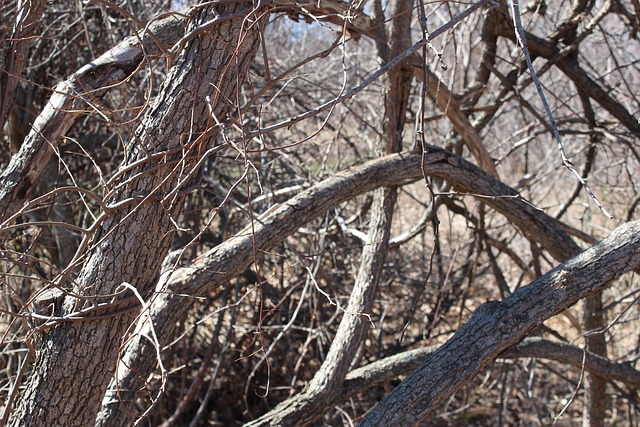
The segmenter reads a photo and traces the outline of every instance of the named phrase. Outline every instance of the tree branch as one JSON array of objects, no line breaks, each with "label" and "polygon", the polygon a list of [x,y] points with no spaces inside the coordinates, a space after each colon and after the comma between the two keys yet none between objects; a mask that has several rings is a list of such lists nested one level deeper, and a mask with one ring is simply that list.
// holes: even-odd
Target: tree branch
[{"label": "tree branch", "polygon": [[[617,363],[589,352],[585,354],[584,350],[568,343],[553,341],[537,337],[528,337],[501,355],[498,359],[535,358],[555,361],[569,365],[579,369],[583,368],[592,373],[602,377],[609,381],[618,381],[632,388],[640,388],[640,372],[628,363]],[[403,375],[408,375],[426,363],[437,350],[438,346],[430,346],[406,351],[382,359],[353,370],[347,375],[340,394],[334,396],[327,404],[327,408],[337,405],[374,386],[382,384]]]},{"label": "tree branch", "polygon": [[[67,79],[56,86],[51,97],[36,119],[19,152],[14,156],[6,169],[0,177],[0,225],[10,222],[15,215],[20,212],[32,189],[67,132],[85,110],[85,100],[103,96],[107,91],[127,78],[137,69],[146,56],[159,54],[164,47],[159,47],[154,40],[166,43],[178,38],[183,31],[184,22],[170,16],[150,25],[143,34],[131,36],[73,74]],[[157,31],[157,36],[150,36]]]},{"label": "tree branch", "polygon": [[[187,313],[193,297],[219,291],[224,284],[244,271],[254,260],[253,255],[254,243],[257,252],[268,251],[303,225],[334,206],[380,187],[397,185],[422,178],[425,174],[442,178],[450,182],[460,192],[478,195],[480,200],[503,214],[529,238],[539,243],[558,260],[564,260],[580,251],[579,247],[562,231],[558,222],[521,198],[517,192],[483,170],[459,157],[435,147],[429,147],[430,152],[424,155],[402,153],[386,156],[336,174],[285,202],[272,208],[256,219],[254,224],[244,229],[235,236],[196,258],[190,265],[177,269],[162,277],[156,288],[162,290],[152,298],[149,318],[153,319],[153,325],[147,323],[139,325],[137,334],[132,337],[124,350],[116,380],[112,384],[103,405],[104,426],[129,425],[130,421],[115,422],[116,418],[129,416],[124,412],[113,409],[120,404],[114,394],[118,390],[125,401],[144,385],[144,381],[155,367],[155,351],[152,344],[145,337],[154,328],[160,343],[170,342],[176,325]],[[179,296],[190,295],[188,299]]]},{"label": "tree branch", "polygon": [[586,296],[603,288],[612,280],[640,266],[640,220],[620,226],[606,239],[550,271],[529,285],[518,290],[501,302],[492,301],[484,304],[475,311],[471,318],[456,334],[433,354],[424,365],[405,380],[379,403],[363,420],[361,426],[398,425],[412,425],[427,417],[450,396],[479,373],[486,369],[497,357],[524,337],[527,333],[550,317],[564,310]]}]

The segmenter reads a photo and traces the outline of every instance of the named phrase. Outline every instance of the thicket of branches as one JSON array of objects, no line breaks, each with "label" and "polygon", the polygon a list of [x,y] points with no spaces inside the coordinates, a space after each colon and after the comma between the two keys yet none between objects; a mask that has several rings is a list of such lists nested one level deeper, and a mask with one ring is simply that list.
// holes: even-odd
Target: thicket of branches
[{"label": "thicket of branches", "polygon": [[[638,219],[640,160],[639,38],[640,4],[635,0],[502,2],[452,3],[399,0],[360,2],[223,1],[195,4],[167,1],[33,1],[0,2],[0,124],[3,128],[0,188],[0,367],[1,424],[51,423],[111,425],[356,425],[550,425],[636,425],[640,424],[639,310],[640,226]],[[54,370],[68,371],[55,397]]]}]

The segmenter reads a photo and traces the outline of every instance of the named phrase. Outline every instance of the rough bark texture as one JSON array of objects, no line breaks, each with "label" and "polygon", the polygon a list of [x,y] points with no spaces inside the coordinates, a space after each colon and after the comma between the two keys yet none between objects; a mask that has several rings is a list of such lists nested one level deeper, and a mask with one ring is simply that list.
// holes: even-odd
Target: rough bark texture
[{"label": "rough bark texture", "polygon": [[[212,97],[215,115],[225,117],[232,107],[225,102],[232,98],[254,57],[260,29],[239,17],[208,28],[187,43],[172,68],[154,106],[147,114],[129,145],[128,167],[123,170],[108,202],[113,206],[93,239],[90,253],[74,286],[74,291],[80,298],[66,297],[62,315],[68,315],[93,303],[108,302],[127,282],[144,295],[154,285],[163,259],[169,247],[173,227],[169,217],[178,215],[183,197],[172,191],[189,180],[194,161],[208,146],[212,132],[205,96]],[[103,396],[113,372],[120,342],[132,319],[131,315],[115,315],[111,317],[100,317],[62,324],[54,328],[45,338],[20,403],[10,420],[11,426],[86,426],[94,423]],[[251,3],[231,3],[226,5],[201,8],[192,18],[192,29],[219,16],[252,10]],[[214,91],[213,87],[220,88],[222,93]],[[161,157],[148,155],[166,153]]]},{"label": "rough bark texture", "polygon": [[[257,219],[253,231],[250,226],[232,238],[198,257],[188,266],[177,269],[161,279],[159,286],[165,287],[167,291],[156,296],[150,309],[150,316],[160,343],[170,342],[176,325],[186,314],[192,300],[179,295],[201,296],[219,290],[230,279],[241,274],[253,261],[253,243],[259,251],[268,251],[306,223],[342,202],[380,187],[398,185],[408,180],[420,179],[425,174],[442,178],[452,183],[458,191],[488,196],[479,199],[503,214],[531,239],[541,244],[558,260],[565,260],[579,251],[578,247],[562,230],[557,221],[520,198],[517,192],[476,166],[450,153],[431,147],[425,156],[405,153],[387,156],[350,169],[331,177],[284,203],[274,207]],[[148,323],[140,326],[139,331],[125,347],[123,360],[117,376],[117,384],[112,385],[110,392],[105,398],[105,405],[118,406],[116,388],[121,391],[120,397],[133,399],[126,391],[134,392],[144,386],[144,381],[156,366],[156,353],[152,343],[143,336],[149,335],[151,327]],[[125,424],[104,422],[104,426]]]},{"label": "rough bark texture", "polygon": [[[153,285],[172,230],[166,219],[179,212],[181,197],[165,198],[178,181],[171,166],[165,165],[157,169],[172,176],[165,181],[157,176],[154,181],[134,180],[118,189],[111,200],[114,204],[128,199],[130,203],[108,212],[104,224],[94,238],[95,247],[78,282],[78,291],[86,297],[114,292],[125,281],[144,291]],[[52,397],[54,387],[80,383],[89,390],[104,388],[119,340],[129,319],[127,315],[60,326],[52,331],[45,341],[32,382],[26,392],[36,404],[19,410],[35,412],[34,419],[46,415],[50,421],[63,416],[77,417],[78,426],[84,422],[72,408],[95,405],[93,393],[79,393],[80,401],[67,402],[64,392]],[[11,218],[24,204],[29,192],[53,152],[49,144],[56,146],[84,106],[85,91],[121,81],[133,72],[143,59],[140,48],[132,40],[128,46],[120,45],[61,84],[40,117],[24,148],[0,179],[0,222]],[[265,214],[256,228],[255,241],[260,249],[268,249],[296,230],[298,226],[338,203],[365,191],[421,177],[420,156],[392,156],[334,177]],[[532,240],[539,241],[559,262],[580,252],[576,244],[562,231],[560,225],[522,201],[515,192],[458,157],[436,150],[425,156],[427,174],[448,179],[460,191],[492,196],[481,200],[503,213]],[[172,336],[176,322],[188,310],[189,302],[175,295],[183,291],[200,295],[216,289],[228,279],[237,275],[252,262],[254,238],[247,229],[235,239],[201,256],[190,267],[179,269],[159,282],[171,291],[157,297],[150,311],[162,343]],[[196,116],[205,117],[206,108],[191,99],[201,100],[200,88],[207,85],[210,75],[200,76],[197,84],[188,78],[178,81],[188,70],[175,71],[176,86],[168,85],[164,105],[161,97],[138,134],[137,143],[146,144],[144,151],[131,144],[132,161],[145,159],[146,152],[171,151],[171,127],[177,123],[185,129],[192,129],[191,118],[179,115],[195,106]],[[564,55],[557,47],[557,38],[538,39],[529,35],[532,53],[550,59],[590,97],[597,101],[636,135],[640,134],[637,120],[601,86],[588,76],[573,57]],[[118,385],[124,394],[106,396],[102,413],[121,411],[116,400],[130,391],[135,394],[153,367],[156,352],[142,334],[137,334],[127,346]],[[480,165],[496,176],[495,169],[480,137],[460,108],[461,104],[432,74],[428,74],[430,94],[466,141]],[[199,122],[192,133],[177,131],[191,155],[206,147],[206,138],[199,140],[209,124]],[[86,355],[103,366],[90,377],[80,361]],[[360,18],[348,24],[352,31],[370,35],[362,25],[369,22]],[[42,372],[61,365],[68,369],[59,377],[47,377]],[[67,313],[87,305],[87,301],[67,299]],[[312,3],[305,6],[334,13],[333,4]],[[491,34],[493,43],[497,33],[512,39],[514,30],[504,27]],[[130,425],[130,419],[118,423],[106,415],[101,425]],[[150,245],[159,249],[155,252],[138,257],[136,253]],[[387,133],[392,139],[401,135],[402,125]],[[343,368],[331,373],[333,382],[344,376]],[[122,183],[143,169],[138,168],[120,178]],[[488,306],[472,319],[477,322],[482,313],[494,311]],[[168,38],[170,45],[180,37],[180,32]],[[187,50],[199,44],[201,39],[187,44]],[[202,52],[211,52],[211,46],[198,46]],[[86,345],[69,345],[75,341],[87,341]],[[141,324],[142,331],[148,331],[149,324]],[[97,91],[90,96],[100,96],[104,91]],[[215,40],[228,36],[229,30]],[[324,400],[323,404],[330,405],[333,400]],[[277,2],[286,9],[287,2]],[[585,317],[585,325],[593,318]],[[605,412],[592,405],[596,412]],[[186,170],[192,163],[184,162]]]},{"label": "rough bark texture", "polygon": [[6,50],[6,56],[2,60],[2,68],[0,71],[0,135],[4,126],[8,119],[16,99],[19,81],[28,61],[28,53],[34,31],[42,16],[45,4],[45,0],[32,0],[23,2],[16,18],[12,33],[8,38],[8,46]]},{"label": "rough bark texture", "polygon": [[[100,98],[108,90],[100,88],[113,86],[129,77],[138,67],[144,58],[144,53],[151,55],[158,54],[165,46],[158,46],[156,41],[162,44],[177,40],[183,32],[185,23],[169,17],[152,24],[146,33],[135,36],[131,36],[57,85],[52,96],[38,116],[20,149],[0,177],[0,223],[5,222],[21,209],[56,149],[61,143],[65,134],[82,114],[85,107],[84,98]],[[152,35],[156,31],[158,35]]]},{"label": "rough bark texture", "polygon": [[457,390],[483,370],[504,351],[515,344],[530,331],[552,315],[557,314],[586,296],[603,288],[610,281],[640,266],[640,220],[620,226],[605,240],[550,271],[531,284],[518,290],[501,302],[488,302],[479,307],[468,322],[448,341],[433,354],[424,365],[405,380],[376,406],[362,422],[361,426],[400,425],[414,425],[429,415]]},{"label": "rough bark texture", "polygon": [[[587,371],[611,381],[619,381],[633,388],[640,387],[640,371],[636,370],[628,363],[616,363],[589,352],[585,355],[584,350],[568,343],[556,342],[536,337],[524,338],[524,340],[501,355],[499,359],[536,358],[557,361],[564,364],[571,365],[579,371],[584,367]],[[411,373],[426,363],[438,347],[432,346],[406,351],[374,362],[356,369],[348,373],[341,388],[341,394],[332,395],[327,402],[328,407],[340,404],[372,387]]]}]

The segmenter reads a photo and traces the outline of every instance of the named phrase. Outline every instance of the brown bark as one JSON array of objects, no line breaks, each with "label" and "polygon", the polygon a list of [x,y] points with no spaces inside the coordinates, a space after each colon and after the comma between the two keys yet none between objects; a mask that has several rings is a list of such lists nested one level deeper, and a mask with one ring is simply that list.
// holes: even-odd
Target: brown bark
[{"label": "brown bark", "polygon": [[[606,324],[604,316],[603,299],[604,295],[601,290],[586,297],[583,304],[582,323],[582,331],[585,337],[585,346],[587,350],[595,354],[607,358],[607,345],[604,331]],[[605,378],[587,371],[585,375],[585,402],[583,412],[583,427],[602,427],[605,423],[607,404],[607,382]],[[596,117],[588,97],[579,91],[583,106],[585,116],[590,129],[595,130],[596,126]],[[589,138],[591,145],[587,154],[587,159],[583,173],[583,178],[587,175],[595,157],[595,148],[598,141],[595,131]],[[582,13],[577,3],[573,8],[578,8],[572,15]],[[571,199],[566,201],[566,207],[571,203]],[[577,196],[579,188],[573,193]]]},{"label": "brown bark", "polygon": [[625,273],[640,267],[640,221],[635,221],[621,226],[603,241],[555,268],[529,285],[518,290],[501,302],[490,301],[479,307],[468,322],[446,343],[431,355],[426,363],[383,399],[362,421],[361,426],[398,425],[414,425],[428,416],[457,390],[486,368],[503,352],[521,340],[527,333],[553,315],[559,313],[586,296],[603,288],[611,281]]},{"label": "brown bark", "polygon": [[[603,314],[604,310],[602,301],[604,293],[600,290],[590,295],[584,300],[583,307],[582,331],[585,336],[585,346],[587,351],[602,357],[607,357],[607,352],[606,341],[604,333],[605,321]],[[607,396],[606,392],[607,382],[605,378],[587,372],[584,379],[585,393],[585,403],[583,413],[583,427],[600,427],[604,425],[607,405]]]},{"label": "brown bark", "polygon": [[[609,381],[618,381],[632,388],[640,388],[640,371],[635,369],[628,363],[619,363],[611,361],[589,352],[585,354],[583,349],[567,343],[557,342],[535,337],[528,337],[501,355],[499,359],[535,358],[555,361],[572,366],[578,370],[584,369]],[[342,386],[340,394],[333,395],[327,403],[327,408],[337,405],[373,387],[395,379],[401,376],[410,374],[428,361],[438,347],[430,346],[402,352],[376,361],[356,369],[348,373]]]},{"label": "brown bark", "polygon": [[[196,258],[189,266],[177,269],[158,284],[167,290],[156,296],[149,310],[155,332],[161,344],[171,341],[176,323],[185,316],[193,299],[180,297],[180,295],[200,296],[217,291],[230,279],[242,273],[253,261],[253,246],[255,242],[257,252],[268,251],[304,224],[338,204],[380,187],[399,185],[404,182],[423,178],[423,173],[448,180],[459,192],[483,195],[479,200],[502,213],[529,238],[541,244],[558,260],[565,260],[579,251],[578,246],[562,231],[558,222],[519,197],[517,192],[476,166],[452,154],[429,146],[429,152],[423,156],[405,153],[387,156],[337,174],[307,190],[281,205],[277,205],[257,219],[255,226],[244,229],[234,237]],[[129,424],[112,421],[128,415],[117,409],[119,405],[116,389],[125,400],[133,400],[136,392],[144,386],[144,381],[155,367],[156,355],[154,347],[144,336],[150,334],[152,326],[147,323],[140,326],[138,333],[130,340],[125,348],[116,383],[112,385],[103,405],[103,414],[109,413],[102,426]]]},{"label": "brown bark", "polygon": [[[402,64],[390,72],[386,79],[385,102],[384,100],[385,112],[383,134],[386,140],[380,153],[389,154],[402,151],[403,139],[402,139],[406,121],[406,117],[412,80],[412,71],[407,64]],[[385,41],[387,45],[386,49],[379,49],[378,55],[381,62],[386,63],[397,57],[404,51],[411,47],[411,28],[413,0],[394,0],[390,3],[391,27]]]},{"label": "brown bark", "polygon": [[499,177],[496,167],[493,160],[489,154],[482,138],[461,109],[461,102],[448,88],[445,83],[441,81],[437,75],[431,71],[423,69],[423,59],[417,54],[412,56],[410,62],[414,70],[414,74],[418,80],[422,80],[427,79],[427,87],[428,93],[431,98],[437,105],[463,139],[464,142],[474,158],[482,168],[494,176]]},{"label": "brown bark", "polygon": [[[173,227],[170,217],[179,214],[182,202],[179,186],[190,180],[190,171],[196,160],[207,148],[216,132],[210,126],[211,118],[208,113],[206,97],[212,97],[214,113],[219,117],[225,117],[232,107],[226,100],[232,99],[255,54],[260,32],[259,26],[246,23],[243,18],[254,10],[250,3],[232,3],[200,8],[192,17],[192,30],[218,17],[233,14],[237,17],[209,27],[187,42],[172,68],[153,108],[148,112],[129,145],[128,165],[123,170],[108,203],[113,207],[105,216],[104,221],[95,235],[86,261],[74,285],[74,292],[79,298],[67,296],[63,304],[63,317],[92,304],[111,302],[114,294],[131,295],[123,286],[126,282],[143,294],[149,291],[157,278],[162,260],[169,247]],[[83,321],[62,323],[52,329],[45,337],[21,400],[10,420],[12,426],[49,426],[53,425],[86,426],[94,423],[103,396],[114,369],[119,346],[136,310],[130,303],[111,308],[111,317],[106,311]],[[148,155],[164,153],[161,161]],[[153,165],[158,168],[151,173],[144,173],[143,168],[153,169]],[[221,88],[222,93],[216,92],[211,87]],[[129,308],[129,314],[119,313]]]},{"label": "brown bark", "polygon": [[183,32],[185,22],[169,17],[152,24],[144,34],[131,36],[73,74],[54,88],[53,94],[35,121],[22,146],[0,177],[0,223],[7,221],[22,208],[36,183],[45,169],[56,148],[61,144],[63,137],[75,122],[83,113],[85,106],[84,99],[101,98],[110,87],[123,81],[135,71],[147,55],[156,55],[162,51],[166,50],[166,46],[158,46],[156,42],[169,44],[177,40]]},{"label": "brown bark", "polygon": [[34,32],[41,18],[46,2],[43,0],[31,0],[33,1],[20,2],[20,10],[16,11],[16,21],[14,24],[12,33],[8,38],[8,46],[6,49],[6,55],[3,59],[0,74],[0,132],[1,132],[10,115],[16,99],[19,81],[26,66],[29,58],[28,52]]}]

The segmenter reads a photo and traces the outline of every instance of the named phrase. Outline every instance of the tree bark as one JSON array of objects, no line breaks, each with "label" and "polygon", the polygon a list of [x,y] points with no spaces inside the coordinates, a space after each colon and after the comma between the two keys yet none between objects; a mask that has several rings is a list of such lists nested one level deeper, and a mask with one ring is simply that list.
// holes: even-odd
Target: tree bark
[{"label": "tree bark", "polygon": [[35,121],[23,144],[0,177],[0,224],[10,220],[22,208],[53,154],[62,141],[64,136],[82,114],[85,107],[84,99],[99,98],[105,94],[107,90],[128,78],[138,67],[147,55],[155,55],[166,50],[165,44],[171,44],[179,39],[184,30],[184,22],[169,16],[152,24],[143,34],[131,36],[73,74],[54,88],[53,94]]},{"label": "tree bark", "polygon": [[553,315],[559,313],[586,296],[603,288],[611,281],[623,274],[640,267],[640,221],[635,221],[621,226],[603,241],[555,268],[529,285],[518,290],[501,302],[492,301],[484,304],[475,311],[471,318],[456,334],[433,354],[422,367],[411,375],[381,401],[362,421],[361,426],[400,425],[415,425],[428,416],[450,396],[484,369],[503,352],[523,338],[527,333]]},{"label": "tree bark", "polygon": [[16,99],[19,81],[28,62],[29,55],[28,54],[33,34],[37,26],[41,19],[45,4],[45,0],[33,0],[18,3],[19,10],[16,11],[16,21],[14,25],[12,33],[9,38],[5,57],[1,58],[2,68],[0,75],[0,132],[1,132],[10,115]]},{"label": "tree bark", "polygon": [[[600,290],[586,297],[583,303],[583,308],[582,331],[585,336],[585,350],[602,357],[607,357],[607,352],[606,341],[604,333],[605,322],[603,314],[604,310],[602,301],[604,292]],[[583,412],[583,427],[600,427],[604,426],[607,404],[607,396],[606,392],[607,382],[605,378],[587,372],[584,379],[585,401]]]},{"label": "tree bark", "polygon": [[481,136],[471,123],[468,117],[461,111],[461,102],[448,88],[433,71],[424,68],[424,59],[417,54],[415,54],[409,59],[414,71],[414,76],[421,81],[426,80],[428,94],[440,109],[444,115],[448,118],[455,130],[461,137],[474,158],[482,168],[494,176],[500,178],[493,160],[490,155]]},{"label": "tree bark", "polygon": [[233,107],[226,100],[232,99],[257,51],[260,29],[254,17],[243,19],[256,11],[250,3],[232,3],[199,8],[192,16],[191,29],[200,29],[185,45],[170,72],[155,104],[147,114],[128,146],[128,163],[122,170],[107,203],[111,206],[93,239],[90,251],[73,289],[75,297],[67,296],[63,304],[63,317],[94,304],[115,301],[116,305],[81,322],[71,321],[56,326],[45,337],[21,400],[10,420],[11,426],[85,426],[93,424],[106,388],[115,368],[115,363],[121,341],[137,309],[129,303],[117,305],[128,292],[123,283],[134,287],[143,295],[153,288],[163,259],[169,247],[174,226],[169,218],[179,213],[183,197],[179,191],[191,178],[196,162],[215,138],[217,131],[211,125],[206,98],[211,97],[213,113],[223,119]]},{"label": "tree bark", "polygon": [[[193,162],[207,147],[209,137],[215,135],[215,130],[210,132],[209,125],[196,118],[193,132],[187,132],[173,149],[186,148],[193,155],[191,160],[182,159],[172,153],[171,143],[161,131],[168,129],[161,120],[155,121],[148,116],[135,137],[145,149],[130,144],[132,162],[140,161],[140,167],[150,154],[165,152],[164,164],[151,166],[154,173],[167,175],[145,182],[147,176],[141,167],[123,171],[109,201],[111,205],[103,214],[103,223],[93,238],[91,250],[85,254],[88,261],[74,289],[79,298],[67,298],[63,316],[96,303],[113,300],[110,294],[120,289],[122,283],[131,283],[143,293],[156,283],[158,258],[163,256],[172,231],[168,219],[179,212],[182,198],[181,185],[186,183],[192,175],[178,175],[172,164],[179,164],[188,170],[193,167]],[[142,59],[137,53],[131,57],[127,46],[112,53],[120,57],[114,64],[107,58],[97,67],[87,69],[60,87],[60,97],[53,98],[39,126],[31,137],[30,144],[0,179],[0,223],[13,218],[22,208],[35,180],[53,151],[48,148],[51,142],[54,147],[71,125],[67,118],[77,115],[84,103],[80,98],[87,95],[87,89],[98,89],[104,85],[120,81],[136,68]],[[501,193],[490,187],[495,183],[455,156],[435,150],[425,156],[427,174],[448,176],[457,186],[458,190],[487,195],[507,201],[483,200],[506,214],[532,240],[540,239],[558,261],[578,252],[577,246],[564,233],[556,234],[560,224],[547,221],[544,216],[527,210],[526,205],[515,192]],[[79,354],[90,354],[95,351],[95,361],[106,360],[117,351],[112,341],[103,349],[97,347],[101,340],[111,340],[121,332],[135,310],[127,301],[116,298],[118,309],[131,312],[112,317],[113,309],[98,311],[96,318],[86,319],[88,326],[85,330],[81,323],[69,323],[53,329],[45,339],[51,353],[67,346],[63,339],[97,341],[96,347],[71,345],[67,355],[60,355],[57,367]],[[196,272],[189,268],[176,270],[166,281],[161,280],[160,285],[169,283],[169,290],[184,289],[205,292],[220,285],[223,278],[240,273],[237,269],[250,264],[253,258],[251,247],[253,240],[239,237],[236,241],[208,254],[214,258],[200,257],[192,267],[206,269]],[[321,192],[337,182],[333,181],[313,188],[321,193],[305,193],[304,197],[294,199],[299,205],[284,204],[271,210],[256,229],[256,241],[265,247],[282,240],[281,230],[289,234],[295,232],[298,218],[315,216],[326,206],[339,200]],[[418,166],[416,177],[396,169],[391,172],[397,176],[380,174],[374,178],[381,180],[363,185],[346,181],[361,178],[381,165],[400,167],[416,167],[413,159],[390,157],[378,163],[373,163],[341,175],[345,180],[345,187],[355,192],[401,182],[403,176],[407,179],[415,179],[424,173]],[[157,298],[152,311],[155,320],[165,319],[158,327],[162,337],[171,336],[176,318],[187,311],[188,304],[177,295]],[[156,352],[144,353],[149,344],[143,339],[139,342],[134,339],[126,355],[135,367],[143,359],[139,374],[149,372]],[[593,88],[587,75],[586,87],[591,88],[590,96],[602,98],[602,102],[615,110],[615,102],[624,111],[618,111],[620,120],[638,135],[631,116],[620,103],[602,96],[602,87]],[[482,149],[483,144],[456,103],[453,108],[446,108],[445,112],[454,111],[455,115],[449,118],[467,141],[468,138],[458,128],[475,132],[470,140],[476,139]],[[175,103],[203,109],[196,116],[205,117],[207,109],[200,101],[189,104],[180,96],[190,97],[177,91],[166,98],[166,109],[170,111]],[[87,378],[81,367],[75,362],[68,365],[72,376],[80,369],[79,379],[94,388],[102,387],[106,379]],[[158,249],[156,254],[145,255],[138,259],[130,254],[147,247],[151,244]],[[35,379],[47,365],[39,359],[53,357],[40,353]],[[65,405],[53,406],[46,400],[42,405],[56,412]],[[199,36],[187,44],[187,49],[203,40]],[[171,120],[188,120],[178,114],[171,113]],[[156,108],[156,118],[170,116]],[[304,204],[311,199],[321,202],[318,206]],[[60,383],[64,387],[73,379],[65,377]],[[333,186],[333,191],[342,192],[344,187]],[[136,351],[143,355],[152,354],[151,358],[139,357]],[[161,128],[160,132],[147,131],[153,127]],[[560,56],[558,62],[573,60]],[[188,92],[194,88],[182,82]],[[90,96],[99,96],[104,92],[100,90]],[[556,49],[556,43],[544,39]],[[574,78],[579,79],[585,77],[579,73]],[[30,383],[28,393],[35,389]],[[484,164],[474,152],[479,164]],[[117,253],[124,246],[124,254]],[[194,90],[199,93],[199,82]],[[225,113],[216,109],[216,115]],[[559,52],[554,51],[552,61]],[[162,96],[155,107],[162,103]],[[199,79],[205,82],[206,76]]]},{"label": "tree bark", "polygon": [[253,227],[246,228],[233,237],[198,257],[188,266],[177,269],[161,279],[158,285],[167,291],[156,296],[150,308],[151,325],[145,321],[123,350],[123,362],[105,400],[101,416],[103,426],[129,425],[124,421],[114,421],[128,416],[124,411],[116,409],[120,405],[116,391],[126,400],[134,399],[133,395],[144,386],[144,382],[156,366],[156,353],[152,343],[146,338],[153,328],[160,344],[170,342],[176,323],[185,316],[191,304],[192,298],[181,298],[180,295],[200,296],[217,291],[232,278],[242,273],[253,261],[253,244],[259,252],[268,251],[305,224],[338,204],[380,187],[398,185],[427,176],[436,176],[451,182],[459,192],[482,195],[480,200],[503,214],[530,239],[539,243],[558,260],[565,260],[579,251],[578,247],[562,230],[557,221],[519,197],[517,192],[478,167],[452,154],[434,147],[429,147],[429,153],[422,155],[404,153],[387,156],[347,170],[330,177],[286,202],[275,206],[257,219]]}]

